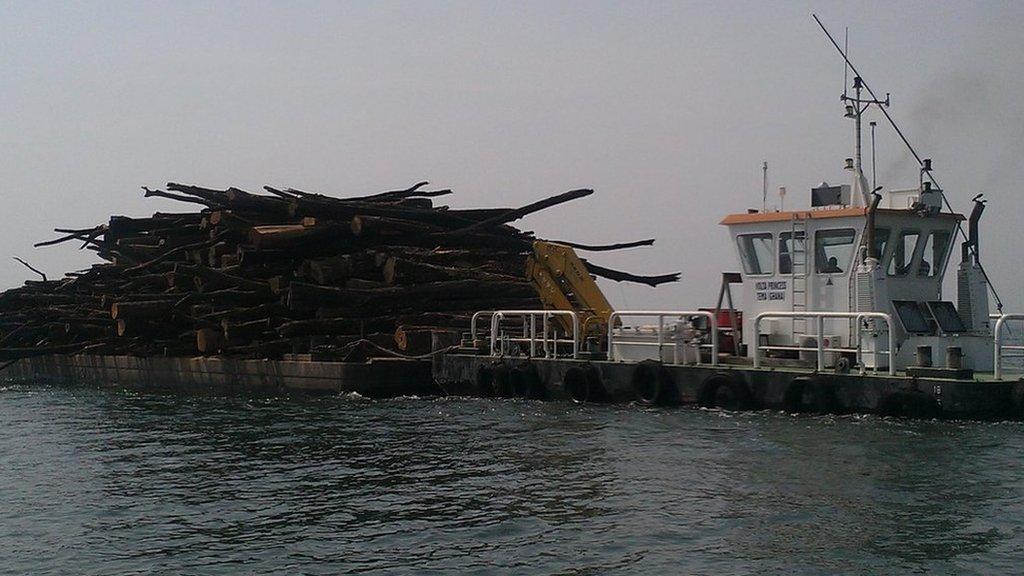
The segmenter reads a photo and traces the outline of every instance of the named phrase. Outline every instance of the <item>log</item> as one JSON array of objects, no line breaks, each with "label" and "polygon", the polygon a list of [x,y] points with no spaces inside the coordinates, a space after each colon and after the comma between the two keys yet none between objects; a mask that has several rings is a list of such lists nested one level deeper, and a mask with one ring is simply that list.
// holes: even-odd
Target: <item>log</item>
[{"label": "log", "polygon": [[321,286],[294,281],[290,284],[288,294],[288,305],[290,309],[314,309],[322,304],[341,303],[352,306],[366,306],[372,303],[383,305],[399,300],[407,301],[416,298],[455,300],[485,297],[494,298],[535,298],[535,291],[531,284],[517,281],[497,282],[487,282],[476,280],[457,280],[405,286],[392,286],[375,290],[359,290]]},{"label": "log", "polygon": [[[448,340],[454,337],[456,344],[462,334],[456,330],[443,330],[428,326],[403,326],[398,327],[395,331],[394,340],[398,350],[411,355],[425,355],[434,351],[433,347],[435,339]],[[445,336],[435,336],[435,333],[447,335]]]},{"label": "log", "polygon": [[450,280],[473,280],[498,283],[519,281],[519,278],[501,275],[473,268],[440,266],[432,264],[420,263],[392,256],[388,258],[382,269],[383,278],[386,284],[392,285],[400,283],[407,284],[434,282]]},{"label": "log", "polygon": [[344,284],[347,279],[351,276],[355,267],[355,261],[350,255],[342,255],[327,259],[307,260],[303,263],[306,270],[306,275],[318,284],[323,285],[339,286]]},{"label": "log", "polygon": [[272,329],[272,323],[270,318],[263,318],[263,319],[244,321],[235,321],[226,319],[221,321],[222,328],[225,338],[229,342],[244,342],[255,339],[256,337],[268,332]]},{"label": "log", "polygon": [[214,354],[218,353],[226,346],[226,342],[222,330],[218,330],[213,328],[202,328],[195,331],[196,345],[197,350],[203,354]]},{"label": "log", "polygon": [[445,232],[446,228],[427,223],[379,216],[356,215],[351,220],[350,230],[356,236],[366,238],[383,238],[414,234],[432,234]]},{"label": "log", "polygon": [[157,300],[153,301],[130,301],[114,302],[110,308],[110,315],[113,320],[132,318],[138,319],[157,318],[167,317],[173,310],[174,306],[174,302],[169,300]]},{"label": "log", "polygon": [[363,321],[357,319],[339,318],[332,319],[300,320],[283,323],[276,329],[281,336],[289,338],[301,336],[340,334],[361,334],[366,333]]}]

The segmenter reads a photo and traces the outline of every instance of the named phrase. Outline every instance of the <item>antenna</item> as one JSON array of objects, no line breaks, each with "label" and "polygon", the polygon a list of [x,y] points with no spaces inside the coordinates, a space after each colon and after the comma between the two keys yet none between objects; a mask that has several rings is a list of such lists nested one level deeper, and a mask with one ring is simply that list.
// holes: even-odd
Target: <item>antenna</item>
[{"label": "antenna", "polygon": [[871,152],[872,158],[872,189],[877,189],[876,174],[876,156],[875,133],[877,122],[871,121],[869,125],[871,129],[871,144],[872,148]]},{"label": "antenna", "polygon": [[849,64],[848,49],[848,26],[845,41],[847,47],[840,51],[844,58],[844,90],[840,100],[844,103],[846,112],[845,117],[855,119],[855,160],[854,167],[855,188],[859,192],[859,196],[852,199],[854,205],[859,205],[857,201],[860,200],[865,207],[870,204],[871,200],[863,174],[862,155],[862,120],[863,114],[872,104],[881,107],[889,105],[889,95],[884,102],[874,98],[868,99],[862,97],[863,79],[854,71],[853,84],[854,96],[850,97],[847,92],[846,83],[846,73],[853,66]]},{"label": "antenna", "polygon": [[[815,13],[811,15],[839,53],[855,76],[855,83],[859,79],[863,87],[875,102],[880,102],[870,86],[865,82],[845,51],[841,49],[834,38]],[[885,102],[886,106],[877,106],[883,115],[921,167],[924,167],[924,160],[918,153],[888,111],[889,96],[887,92]],[[937,181],[932,171],[928,170],[926,174],[930,182],[938,189],[943,203],[951,213],[953,210],[941,186]],[[997,305],[997,309],[1001,312],[1003,308],[1002,302],[986,272],[979,262],[979,267],[988,284]],[[970,241],[958,219],[957,224],[957,231],[966,241]],[[853,106],[847,106],[848,112],[852,112]]]},{"label": "antenna", "polygon": [[[844,101],[847,95],[848,77],[849,65],[844,62],[844,74],[843,97]],[[848,55],[849,53],[848,47],[849,43],[849,27],[846,27],[845,30],[844,55]]]},{"label": "antenna", "polygon": [[767,176],[768,166],[767,161],[763,161],[763,203],[762,212],[767,212]]}]

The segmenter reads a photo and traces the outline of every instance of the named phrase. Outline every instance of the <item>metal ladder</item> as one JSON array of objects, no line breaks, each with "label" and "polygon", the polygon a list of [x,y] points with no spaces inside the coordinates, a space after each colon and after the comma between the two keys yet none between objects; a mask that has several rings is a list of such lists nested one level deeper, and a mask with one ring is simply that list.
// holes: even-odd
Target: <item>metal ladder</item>
[{"label": "metal ladder", "polygon": [[[806,218],[801,218],[799,214],[794,214],[791,224],[791,234],[790,238],[791,246],[790,254],[791,264],[791,312],[807,312],[807,284],[808,272],[807,249],[807,225]],[[807,331],[807,317],[793,318],[792,330],[794,343],[799,342],[797,335],[805,335]]]}]

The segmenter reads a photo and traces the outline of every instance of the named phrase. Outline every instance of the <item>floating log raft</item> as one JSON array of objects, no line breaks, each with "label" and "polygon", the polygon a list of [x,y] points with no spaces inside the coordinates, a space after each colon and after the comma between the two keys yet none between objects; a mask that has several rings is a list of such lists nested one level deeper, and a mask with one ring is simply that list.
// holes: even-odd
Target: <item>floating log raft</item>
[{"label": "floating log raft", "polygon": [[[297,190],[266,187],[262,193],[171,183],[162,190],[143,188],[145,196],[182,202],[195,211],[156,214],[139,218],[116,215],[96,227],[55,229],[59,237],[36,244],[39,248],[71,242],[95,253],[103,261],[54,281],[21,259],[17,260],[43,278],[0,293],[0,361],[42,354],[225,355],[247,358],[275,358],[292,353],[350,360],[393,354],[419,356],[456,343],[478,309],[543,307],[533,286],[525,280],[524,270],[535,236],[510,224],[528,214],[591,195],[592,190],[573,190],[516,208],[453,209],[434,205],[435,199],[452,194],[451,189],[428,190],[424,181],[404,189],[343,198]],[[678,275],[641,276],[586,263],[595,276],[654,285],[676,280]],[[569,244],[583,250],[600,251],[651,245],[651,240],[597,246]]]}]

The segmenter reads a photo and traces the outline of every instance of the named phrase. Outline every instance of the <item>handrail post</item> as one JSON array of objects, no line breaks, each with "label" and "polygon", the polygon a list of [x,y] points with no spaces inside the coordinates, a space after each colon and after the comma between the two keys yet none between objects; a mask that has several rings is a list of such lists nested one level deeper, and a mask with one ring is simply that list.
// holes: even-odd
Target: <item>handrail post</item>
[{"label": "handrail post", "polygon": [[500,322],[504,316],[499,310],[492,315],[491,323],[490,346],[490,352],[493,357],[498,337],[498,329]]},{"label": "handrail post", "polygon": [[996,320],[993,337],[994,347],[994,378],[997,380],[1001,380],[1002,376],[1002,342],[1001,333],[1003,324],[1007,317],[1006,315],[1002,315]]},{"label": "handrail post", "polygon": [[817,370],[822,372],[825,368],[825,358],[824,354],[825,350],[824,343],[824,316],[816,316],[816,326],[817,336],[816,340],[817,354]]},{"label": "handrail post", "polygon": [[895,334],[893,328],[893,322],[891,316],[886,313],[883,317],[886,322],[888,333],[888,341],[889,345],[888,356],[888,374],[893,377],[896,373],[895,358],[896,349],[895,351]]},{"label": "handrail post", "polygon": [[477,332],[478,321],[482,316],[490,314],[492,317],[495,311],[487,310],[475,312],[471,319],[471,338],[475,347],[477,344]]},{"label": "handrail post", "polygon": [[579,357],[579,352],[580,326],[578,314],[574,311],[570,311],[573,322],[573,358],[576,359]]},{"label": "handrail post", "polygon": [[664,336],[663,334],[664,324],[664,315],[660,314],[658,316],[658,345],[657,347],[658,359],[660,363],[662,360]]},{"label": "handrail post", "polygon": [[766,313],[761,313],[755,316],[753,325],[754,337],[753,344],[754,348],[753,353],[753,364],[754,368],[760,368],[760,323]]},{"label": "handrail post", "polygon": [[537,317],[533,315],[529,315],[529,357],[533,358],[537,356]]},{"label": "handrail post", "polygon": [[549,349],[548,336],[548,321],[549,315],[545,313],[542,318],[542,329],[543,333],[542,337],[544,356],[546,358],[550,358],[551,353]]},{"label": "handrail post", "polygon": [[[711,353],[711,364],[713,367],[718,365],[719,338],[718,329],[717,316],[713,313],[709,313],[709,318],[711,321],[711,342],[712,346]],[[698,359],[699,357],[699,351],[698,353]]]},{"label": "handrail post", "polygon": [[607,357],[609,362],[615,361],[614,342],[614,334],[615,322],[620,316],[619,312],[612,312],[609,317],[608,332],[607,344],[608,348],[607,353]]}]

